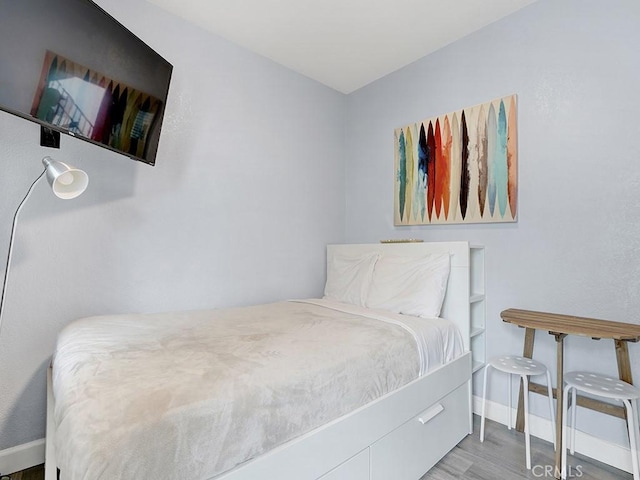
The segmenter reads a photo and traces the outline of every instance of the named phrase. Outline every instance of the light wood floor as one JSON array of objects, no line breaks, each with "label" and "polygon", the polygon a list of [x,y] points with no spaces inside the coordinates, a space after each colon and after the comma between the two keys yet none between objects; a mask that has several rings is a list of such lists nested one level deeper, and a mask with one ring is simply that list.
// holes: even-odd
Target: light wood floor
[{"label": "light wood floor", "polygon": [[[462,479],[485,480],[514,480],[533,479],[554,480],[553,472],[555,455],[552,444],[531,436],[531,450],[532,470],[527,470],[525,464],[524,434],[508,429],[504,425],[487,420],[485,428],[485,439],[482,444],[479,439],[479,417],[474,415],[474,434],[467,437],[424,476],[419,480],[453,480]],[[631,480],[633,475],[577,454],[573,457],[568,453],[569,478],[584,480]]]},{"label": "light wood floor", "polygon": [[[420,480],[456,480],[460,479],[479,480],[513,480],[534,479],[553,480],[554,453],[552,444],[531,436],[532,470],[526,471],[525,463],[524,434],[509,430],[503,425],[487,420],[484,443],[479,442],[479,418],[474,415],[474,435],[468,436]],[[570,478],[585,480],[632,480],[632,475],[579,455],[573,457],[569,455]],[[44,468],[40,466],[11,475],[11,480],[44,480]]]},{"label": "light wood floor", "polygon": [[[44,480],[44,466],[40,465],[20,472],[17,472],[9,476],[11,480]],[[1,478],[4,480],[4,477]]]}]

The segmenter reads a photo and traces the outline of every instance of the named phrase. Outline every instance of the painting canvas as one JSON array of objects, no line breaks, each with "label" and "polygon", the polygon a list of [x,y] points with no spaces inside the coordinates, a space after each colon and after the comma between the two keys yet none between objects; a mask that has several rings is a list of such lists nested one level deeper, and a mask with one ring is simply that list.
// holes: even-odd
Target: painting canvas
[{"label": "painting canvas", "polygon": [[512,222],[517,221],[517,117],[516,96],[512,95],[478,105],[428,119],[396,129],[394,135],[395,166],[394,225],[456,224],[467,223]]}]

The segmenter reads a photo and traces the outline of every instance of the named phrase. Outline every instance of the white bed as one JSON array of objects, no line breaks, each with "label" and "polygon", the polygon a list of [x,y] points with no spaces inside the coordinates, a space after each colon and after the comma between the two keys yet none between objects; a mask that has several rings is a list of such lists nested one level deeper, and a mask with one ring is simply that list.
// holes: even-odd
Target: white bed
[{"label": "white bed", "polygon": [[[336,302],[331,299],[303,302],[285,302],[264,306],[208,312],[183,312],[142,316],[99,317],[79,321],[61,333],[49,378],[46,479],[56,478],[56,466],[61,467],[63,478],[193,478],[235,480],[273,478],[282,480],[319,479],[417,479],[471,431],[469,328],[469,245],[465,242],[440,243],[348,245],[328,246],[328,264],[338,257],[377,254],[393,258],[449,253],[450,269],[441,316],[452,321],[431,320]],[[326,386],[347,370],[353,370],[351,377],[333,391]],[[293,383],[283,406],[271,398],[281,396],[286,383]],[[256,424],[259,410],[273,420],[272,427]],[[235,356],[232,376],[217,367]],[[319,384],[329,393],[320,399],[308,392]],[[420,344],[430,342],[428,329],[441,341],[424,350]],[[351,343],[330,342],[333,329]],[[253,397],[268,397],[268,405],[252,404]],[[362,355],[355,343],[367,337]],[[279,395],[259,393],[260,384]],[[190,387],[184,378],[195,377],[197,388]],[[166,356],[180,344],[179,357]],[[218,388],[218,394],[210,396],[201,393]],[[163,411],[154,416],[158,399]],[[211,377],[218,383],[209,385],[204,379]],[[263,337],[276,342],[262,345]],[[237,389],[237,397],[226,394]],[[116,400],[127,398],[126,406]]]}]

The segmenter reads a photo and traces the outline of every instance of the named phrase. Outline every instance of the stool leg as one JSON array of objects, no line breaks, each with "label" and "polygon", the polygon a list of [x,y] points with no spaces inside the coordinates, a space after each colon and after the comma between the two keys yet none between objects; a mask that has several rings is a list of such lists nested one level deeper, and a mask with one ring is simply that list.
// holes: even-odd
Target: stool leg
[{"label": "stool leg", "polygon": [[565,386],[563,396],[562,436],[561,447],[562,459],[561,463],[562,467],[561,472],[561,478],[566,480],[567,476],[567,430],[568,402],[568,398],[571,388],[570,386]]},{"label": "stool leg", "polygon": [[639,432],[640,424],[640,412],[637,399],[635,399],[630,401],[634,412],[636,415],[634,421],[634,425],[635,427],[633,432],[636,436],[636,451],[638,462],[638,468],[640,471],[640,430]]},{"label": "stool leg", "polygon": [[512,379],[513,375],[509,373],[508,395],[508,430],[511,430],[512,426]]},{"label": "stool leg", "polygon": [[635,406],[629,400],[625,399],[623,401],[626,407],[627,415],[628,430],[630,441],[630,447],[632,459],[632,463],[633,473],[634,480],[640,480],[640,475],[638,463],[638,456],[636,440],[637,438],[636,427],[634,419],[635,419],[635,414],[634,410]]},{"label": "stool leg", "polygon": [[525,439],[526,461],[526,467],[529,471],[531,468],[530,442],[529,425],[529,415],[528,402],[529,392],[528,379],[527,375],[522,375],[523,384],[524,388],[524,405],[525,423],[524,427]]},{"label": "stool leg", "polygon": [[577,389],[574,388],[572,391],[572,401],[571,405],[572,409],[571,432],[570,452],[573,456],[575,453],[575,448],[576,428],[577,422],[576,424],[577,408]]},{"label": "stool leg", "polygon": [[575,455],[576,451],[576,417],[578,414],[578,390],[574,388],[571,394],[571,448],[571,455]]},{"label": "stool leg", "polygon": [[548,369],[546,373],[547,379],[547,386],[549,402],[550,412],[550,417],[552,428],[552,436],[554,448],[554,452],[558,448],[556,444],[555,421],[555,415],[553,401],[553,396],[551,378],[549,370]]},{"label": "stool leg", "polygon": [[484,441],[485,425],[486,403],[487,389],[487,380],[488,370],[492,366],[488,363],[484,369],[483,390],[483,395],[482,408],[481,417],[480,438],[481,443]]}]

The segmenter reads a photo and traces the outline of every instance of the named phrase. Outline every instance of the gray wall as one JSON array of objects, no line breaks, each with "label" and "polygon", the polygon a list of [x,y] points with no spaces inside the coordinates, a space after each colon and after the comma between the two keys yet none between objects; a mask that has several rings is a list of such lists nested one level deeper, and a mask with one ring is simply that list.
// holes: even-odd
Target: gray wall
[{"label": "gray wall", "polygon": [[[347,241],[352,242],[374,242],[384,238],[418,237],[427,240],[466,240],[486,246],[487,316],[487,355],[522,352],[523,330],[502,323],[499,313],[509,306],[639,323],[640,300],[640,213],[640,124],[638,120],[640,73],[640,3],[635,0],[542,0],[348,96],[347,132]],[[514,93],[518,94],[519,162],[519,222],[511,224],[393,228],[393,128]],[[566,370],[583,369],[617,374],[613,343],[572,336],[566,340]],[[628,446],[622,421],[586,411],[579,416],[579,429]],[[549,366],[555,366],[555,340],[550,334],[538,333],[534,355]],[[506,405],[506,382],[496,377],[490,399]],[[640,346],[630,344],[634,373],[640,376]],[[535,396],[534,410],[543,417],[548,415],[544,397]]]},{"label": "gray wall", "polygon": [[88,315],[207,308],[320,295],[324,279],[324,245],[344,241],[344,96],[171,16],[143,1],[104,0],[97,2],[174,64],[174,72],[156,167],[150,167],[64,135],[60,151],[39,147],[39,126],[19,118],[0,112],[0,193],[0,259],[6,256],[11,218],[24,193],[42,169],[40,159],[47,154],[85,169],[91,178],[87,192],[73,202],[56,199],[45,183],[39,184],[23,210],[18,228],[0,340],[0,450],[44,437],[45,412],[45,372],[59,330],[71,320]]}]

